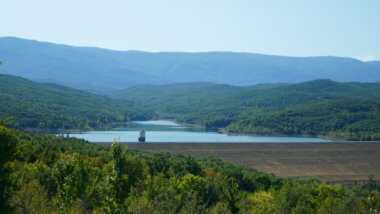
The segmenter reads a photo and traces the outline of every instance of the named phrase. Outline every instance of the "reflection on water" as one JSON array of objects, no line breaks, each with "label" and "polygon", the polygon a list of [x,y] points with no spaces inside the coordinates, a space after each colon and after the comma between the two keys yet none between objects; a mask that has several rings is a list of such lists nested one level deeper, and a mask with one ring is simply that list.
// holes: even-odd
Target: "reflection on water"
[{"label": "reflection on water", "polygon": [[318,138],[294,137],[268,137],[258,136],[236,135],[227,135],[222,133],[218,133],[217,130],[209,130],[201,127],[197,127],[181,125],[171,121],[166,121],[159,120],[155,121],[137,121],[130,123],[120,125],[116,125],[107,129],[99,131],[77,132],[70,133],[70,136],[84,139],[91,142],[112,142],[115,138],[121,142],[137,142],[140,130],[145,130],[146,134],[146,142],[193,142],[198,143],[205,142],[209,143],[214,142],[253,142],[251,143],[258,142],[328,142],[329,140]]},{"label": "reflection on water", "polygon": [[149,131],[176,132],[182,131],[189,132],[216,132],[219,130],[215,129],[207,129],[202,127],[194,126],[189,126],[181,125],[172,121],[160,120],[157,120],[153,121],[135,121],[131,123],[119,124],[113,126],[109,128],[104,130],[105,131],[140,131],[142,130]]}]

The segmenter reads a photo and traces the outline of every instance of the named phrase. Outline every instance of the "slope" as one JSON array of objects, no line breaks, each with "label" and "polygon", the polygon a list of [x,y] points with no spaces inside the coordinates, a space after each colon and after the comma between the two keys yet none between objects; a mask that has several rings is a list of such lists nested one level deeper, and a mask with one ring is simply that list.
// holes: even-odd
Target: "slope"
[{"label": "slope", "polygon": [[313,104],[297,106],[276,112],[256,115],[234,123],[227,127],[227,131],[234,132],[239,132],[261,134],[303,135],[323,135],[342,138],[350,140],[380,140],[380,102],[366,99],[355,98],[355,99],[344,98],[342,99],[336,99]]},{"label": "slope", "polygon": [[114,98],[131,101],[152,109],[158,113],[163,117],[172,117],[178,114],[182,114],[191,112],[203,106],[211,100],[229,95],[231,95],[241,91],[245,91],[254,88],[266,88],[278,86],[276,85],[269,84],[246,87],[200,82],[195,83],[178,83],[165,85],[161,86],[157,85],[140,85],[114,92],[110,96]]},{"label": "slope", "polygon": [[152,117],[153,113],[141,109],[129,102],[114,100],[110,98],[92,94],[74,89],[52,84],[36,83],[22,78],[6,75],[0,75],[0,118],[16,116],[13,126],[20,128],[39,128],[56,129],[61,128],[65,129],[98,127],[113,122],[120,122],[137,119],[142,120]]},{"label": "slope", "polygon": [[246,87],[242,87],[207,83],[194,83],[172,84],[163,86],[141,85],[133,87],[117,92],[113,93],[112,97],[132,101],[150,108],[158,113],[163,117],[175,117],[178,121],[183,122],[199,124],[212,127],[223,127],[236,120],[242,118],[262,112],[269,112],[278,111],[288,107],[305,104],[309,104],[341,97],[359,98],[364,97],[372,99],[380,99],[380,83],[341,83],[328,80],[315,80],[297,84],[264,84]]}]

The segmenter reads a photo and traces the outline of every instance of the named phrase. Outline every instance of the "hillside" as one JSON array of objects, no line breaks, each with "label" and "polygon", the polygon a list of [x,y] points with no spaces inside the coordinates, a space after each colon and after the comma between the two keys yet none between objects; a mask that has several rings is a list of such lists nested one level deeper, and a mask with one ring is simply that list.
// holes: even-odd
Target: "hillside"
[{"label": "hillside", "polygon": [[121,89],[140,84],[165,84],[183,82],[206,82],[244,86],[262,83],[295,83],[318,79],[329,79],[342,82],[380,82],[380,69],[377,62],[363,62],[352,58],[332,57],[295,57],[277,56],[249,53],[219,52],[188,53],[178,52],[167,52],[153,53],[137,51],[115,51],[97,48],[83,47],[76,47],[16,38],[12,37],[2,37],[0,41],[0,59],[5,63],[0,70],[0,73],[21,76],[36,81],[56,83],[93,92],[102,93],[117,89]]},{"label": "hillside", "polygon": [[380,140],[380,102],[366,99],[346,99],[337,99],[306,105],[302,105],[271,113],[259,114],[255,115],[233,123],[225,129],[230,132],[247,133],[270,135],[276,134],[285,135],[322,135],[342,138],[350,140]]},{"label": "hillside", "polygon": [[125,101],[119,101],[99,95],[96,95],[70,88],[53,84],[37,83],[18,77],[6,75],[0,75],[0,118],[14,116],[16,117],[12,124],[14,127],[21,128],[65,129],[78,129],[99,127],[112,122],[120,122],[132,120],[142,120],[151,118],[153,114]]},{"label": "hillside", "polygon": [[157,113],[162,117],[173,117],[176,115],[192,112],[203,106],[213,100],[217,98],[223,97],[252,89],[261,89],[275,87],[279,84],[266,84],[242,87],[243,86],[233,86],[229,85],[200,82],[198,83],[177,83],[160,86],[156,85],[139,85],[111,93],[110,97],[130,101],[137,103],[151,109]]},{"label": "hillside", "polygon": [[[115,93],[114,97],[122,98],[132,101],[156,111],[162,117],[169,117],[174,118],[179,122],[203,125],[207,127],[224,128],[231,132],[239,132],[274,135],[325,135],[354,140],[377,139],[377,135],[380,131],[378,126],[380,113],[377,109],[380,98],[380,83],[359,83],[355,82],[341,83],[329,80],[315,80],[296,84],[272,84],[244,87],[199,83],[178,84],[162,86],[143,85],[134,87]],[[345,108],[356,106],[357,112],[353,112]],[[257,119],[265,125],[256,125]],[[288,112],[294,112],[293,116]],[[314,115],[310,113],[320,114]]]},{"label": "hillside", "polygon": [[312,103],[339,97],[365,97],[373,99],[380,99],[380,83],[340,83],[329,80],[316,80],[297,84],[263,84],[245,87],[205,83],[196,83],[172,84],[161,86],[145,85],[141,85],[114,92],[111,97],[131,101],[149,107],[162,114],[173,117],[185,114],[189,114],[193,113],[203,118],[214,114],[235,115],[248,110],[273,111],[279,110],[296,105]]}]

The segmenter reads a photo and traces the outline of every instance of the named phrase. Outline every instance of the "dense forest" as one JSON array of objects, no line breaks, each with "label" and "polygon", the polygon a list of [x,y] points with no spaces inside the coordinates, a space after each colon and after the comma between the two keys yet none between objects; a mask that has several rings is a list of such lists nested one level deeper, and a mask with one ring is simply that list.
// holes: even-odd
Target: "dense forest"
[{"label": "dense forest", "polygon": [[380,140],[380,102],[376,102],[368,99],[337,99],[311,104],[298,106],[275,112],[263,114],[257,114],[231,124],[227,127],[227,131],[240,133],[238,132],[261,134],[267,135],[272,133],[283,135],[322,135],[353,140],[362,140],[366,141],[375,140]]},{"label": "dense forest", "polygon": [[117,122],[121,122],[133,120],[143,120],[148,119],[154,116],[152,112],[126,101],[121,101],[112,99],[102,96],[88,93],[66,87],[53,84],[37,83],[18,77],[6,75],[0,75],[0,118],[14,116],[15,118],[11,125],[14,127],[24,129],[28,128],[49,129],[77,129],[94,128]]},{"label": "dense forest", "polygon": [[255,86],[247,87],[241,87],[208,83],[177,83],[162,86],[156,85],[140,85],[118,91],[115,91],[109,94],[109,96],[116,99],[129,100],[152,109],[154,111],[162,117],[173,117],[173,115],[182,114],[196,111],[198,108],[202,107],[204,103],[217,97],[233,94],[237,92],[247,90]]},{"label": "dense forest", "polygon": [[[329,80],[316,80],[297,84],[267,84],[245,87],[222,85],[208,83],[198,84],[179,84],[163,86],[151,86],[147,85],[133,87],[114,93],[112,97],[132,101],[156,111],[162,117],[174,118],[180,122],[203,125],[207,127],[226,128],[227,131],[234,132],[258,134],[305,135],[322,135],[350,140],[379,140],[379,121],[380,83],[340,83]],[[356,106],[357,109],[353,111],[345,107]],[[335,118],[326,120],[331,116],[331,109]],[[313,108],[307,114],[305,109]],[[296,116],[303,113],[304,117]],[[296,112],[291,115],[287,112]]]},{"label": "dense forest", "polygon": [[150,153],[127,150],[126,146],[116,143],[110,146],[89,143],[79,139],[59,137],[43,134],[33,134],[4,127],[4,121],[0,121],[0,213],[168,213],[336,213],[377,213],[380,206],[380,185],[369,176],[369,184],[345,186],[326,184],[314,179],[294,180],[283,179],[270,174],[262,173],[246,167],[233,165],[214,158],[196,159],[186,156],[163,153]]}]

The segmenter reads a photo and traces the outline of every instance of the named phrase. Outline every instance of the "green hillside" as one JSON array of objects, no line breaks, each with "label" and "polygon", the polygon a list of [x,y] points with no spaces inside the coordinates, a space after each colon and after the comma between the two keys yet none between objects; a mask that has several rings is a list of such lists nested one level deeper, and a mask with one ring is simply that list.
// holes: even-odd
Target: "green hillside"
[{"label": "green hillside", "polygon": [[297,84],[289,85],[285,87],[279,88],[280,90],[287,91],[295,91],[313,94],[325,94],[342,97],[366,97],[371,98],[380,99],[380,83],[361,83],[357,82],[341,83],[329,80],[316,80]]},{"label": "green hillside", "polygon": [[306,105],[297,106],[280,111],[252,116],[240,121],[233,123],[227,127],[227,131],[234,132],[239,132],[259,134],[299,135],[322,135],[343,138],[351,140],[380,140],[380,102],[364,99],[337,99]]},{"label": "green hillside", "polygon": [[112,122],[120,122],[132,120],[142,120],[151,118],[153,114],[125,101],[119,101],[109,98],[61,86],[50,84],[36,83],[22,78],[6,75],[0,75],[0,118],[15,116],[12,126],[23,129],[28,128],[53,129],[80,129],[93,127],[99,127]]},{"label": "green hillside", "polygon": [[380,83],[339,83],[328,80],[317,80],[308,82],[275,87],[267,89],[253,89],[236,93],[231,95],[215,99],[206,103],[200,107],[197,107],[197,111],[193,111],[182,115],[177,115],[177,120],[183,122],[194,123],[216,127],[224,127],[235,121],[244,119],[253,115],[269,112],[279,111],[289,107],[300,105],[316,103],[322,101],[345,97],[350,98],[368,98],[378,100],[380,99]]},{"label": "green hillside", "polygon": [[[205,83],[180,83],[165,85],[140,85],[114,92],[110,96],[114,98],[130,101],[137,103],[153,110],[163,117],[174,117],[181,114],[189,113],[200,110],[208,105],[213,106],[215,101],[219,98],[223,98],[230,95],[235,95],[236,93],[251,90],[260,90],[273,88],[285,84],[263,84],[252,86],[246,86],[246,87],[221,84]],[[222,104],[226,106],[226,103]]]},{"label": "green hillside", "polygon": [[111,97],[135,102],[153,110],[158,113],[162,117],[173,117],[176,115],[191,112],[195,110],[206,102],[213,99],[248,89],[248,87],[242,87],[218,84],[206,83],[177,83],[162,86],[154,85],[140,85],[125,89],[112,94]]},{"label": "green hillside", "polygon": [[[309,108],[311,104],[321,103],[321,108],[320,116],[324,117],[325,110],[328,114],[329,106],[325,106],[324,102],[331,100],[331,105],[338,105],[342,98],[350,98],[343,101],[349,105],[360,104],[371,105],[373,109],[377,107],[376,102],[380,100],[380,83],[340,83],[329,80],[316,80],[297,84],[274,84],[245,87],[199,83],[178,84],[162,86],[143,85],[130,88],[114,94],[115,97],[132,101],[150,108],[162,116],[172,117],[181,122],[203,125],[207,127],[223,128],[227,127],[230,132],[261,133],[255,129],[253,132],[248,124],[258,118],[279,115],[286,109],[296,107]],[[343,124],[329,132],[316,126],[311,127],[312,130],[304,130],[298,129],[294,132],[278,131],[271,129],[266,133],[291,135],[306,134],[318,134],[335,135],[339,132],[345,132],[336,137],[348,139],[371,139],[376,135],[378,124],[374,122],[366,123],[366,128],[371,128],[376,131],[356,130],[348,127],[359,124],[354,121],[346,120],[342,112],[336,112],[338,121]],[[303,118],[296,118],[301,121],[295,121],[289,117],[282,118],[289,123],[301,122]],[[312,122],[325,127],[330,121],[321,121],[317,120]],[[371,115],[378,117],[378,111],[370,111]],[[355,113],[343,110],[347,114],[352,117]],[[273,125],[279,129],[283,125],[274,123]],[[357,102],[361,98],[366,98],[369,100]],[[353,134],[359,132],[361,134]]]}]

